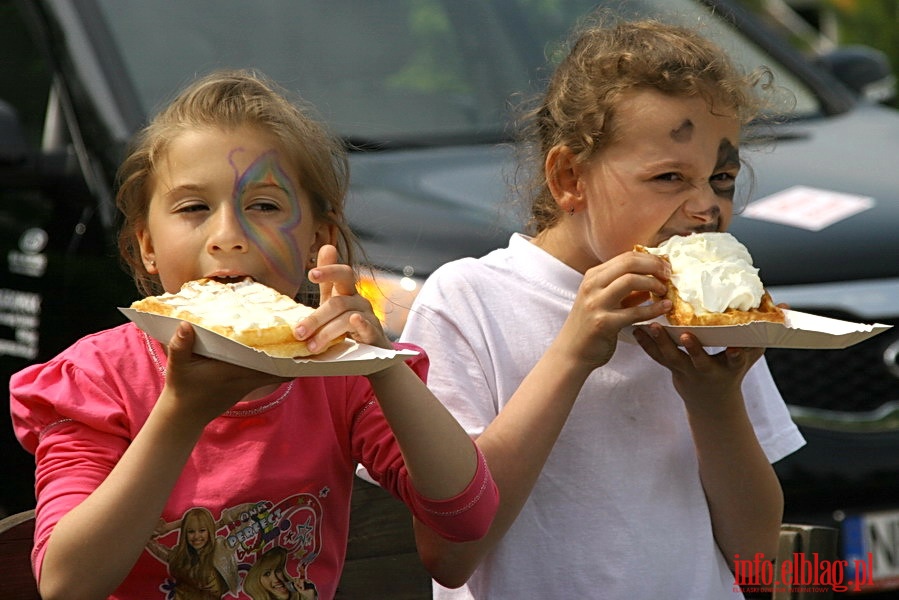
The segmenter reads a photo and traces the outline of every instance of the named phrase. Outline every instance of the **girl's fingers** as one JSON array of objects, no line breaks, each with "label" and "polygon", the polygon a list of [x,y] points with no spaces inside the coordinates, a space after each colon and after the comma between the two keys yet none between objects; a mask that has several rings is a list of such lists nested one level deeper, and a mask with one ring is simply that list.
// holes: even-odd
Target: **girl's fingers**
[{"label": "girl's fingers", "polygon": [[336,248],[332,245],[326,244],[319,249],[316,263],[316,267],[310,270],[308,276],[311,282],[319,284],[320,298],[321,305],[333,296],[334,290],[333,282],[326,276],[330,266],[338,264],[339,259],[339,255]]},{"label": "girl's fingers", "polygon": [[169,361],[176,361],[181,360],[191,355],[193,346],[195,333],[190,323],[182,320],[178,325],[169,342],[168,347]]},{"label": "girl's fingers", "polygon": [[764,352],[764,348],[748,347],[744,347],[738,348],[730,347],[725,350],[726,358],[729,364],[736,367],[744,367],[748,370],[753,364],[763,356]]},{"label": "girl's fingers", "polygon": [[350,332],[354,340],[361,343],[389,348],[391,345],[385,335],[382,326],[375,316],[371,312],[367,313],[358,312],[350,316]]},{"label": "girl's fingers", "polygon": [[658,362],[658,347],[650,330],[649,327],[644,326],[635,328],[633,332],[634,338],[649,356]]},{"label": "girl's fingers", "polygon": [[349,296],[357,294],[355,273],[351,266],[340,263],[337,249],[332,245],[323,245],[319,251],[316,267],[310,270],[308,275],[311,282],[319,284],[322,305],[332,297],[338,295],[345,295]]},{"label": "girl's fingers", "polygon": [[306,340],[309,350],[314,352],[328,344],[336,338],[344,333],[357,342],[372,345],[384,345],[383,332],[379,325],[375,326],[362,312],[355,311],[343,313],[340,318],[329,321],[319,329],[310,334]]},{"label": "girl's fingers", "polygon": [[[311,282],[319,285],[320,299],[319,307],[309,316],[301,320],[295,327],[294,332],[297,339],[311,342],[313,335],[317,334],[322,327],[338,316],[343,309],[331,302],[334,297],[355,295],[355,274],[350,266],[339,263],[339,255],[336,248],[332,245],[323,245],[319,250],[315,267],[309,270],[308,277]],[[313,343],[321,343],[322,334],[318,337]]]},{"label": "girl's fingers", "polygon": [[650,358],[660,365],[666,367],[674,373],[682,370],[684,361],[691,360],[683,351],[679,349],[659,324],[652,324],[647,326],[642,326],[635,329],[634,334],[635,339]]},{"label": "girl's fingers", "polygon": [[670,268],[667,262],[651,255],[636,253],[626,253],[596,267],[587,272],[580,291],[589,294],[600,293],[611,303],[610,310],[619,307],[631,307],[647,301],[651,294],[661,297],[667,293],[667,279],[670,274]]},{"label": "girl's fingers", "polygon": [[[369,302],[363,297],[357,294],[350,295],[338,294],[333,296],[325,303],[308,316],[300,321],[295,328],[295,338],[309,342],[312,341],[319,345],[327,342],[344,333],[348,333],[356,339],[365,343],[371,343],[356,337],[357,330],[361,325],[354,326],[353,316],[357,314],[362,321],[373,327],[371,322],[377,322]],[[366,330],[357,332],[365,338],[371,337],[370,332]]]}]

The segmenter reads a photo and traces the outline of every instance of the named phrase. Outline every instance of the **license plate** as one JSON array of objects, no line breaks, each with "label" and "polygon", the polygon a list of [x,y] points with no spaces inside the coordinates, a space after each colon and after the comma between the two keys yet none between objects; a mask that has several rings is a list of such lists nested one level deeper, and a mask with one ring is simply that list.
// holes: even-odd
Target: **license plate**
[{"label": "license plate", "polygon": [[847,581],[856,583],[850,589],[868,591],[892,589],[899,589],[899,511],[883,511],[852,515],[847,515],[841,525],[843,556],[846,562]]}]

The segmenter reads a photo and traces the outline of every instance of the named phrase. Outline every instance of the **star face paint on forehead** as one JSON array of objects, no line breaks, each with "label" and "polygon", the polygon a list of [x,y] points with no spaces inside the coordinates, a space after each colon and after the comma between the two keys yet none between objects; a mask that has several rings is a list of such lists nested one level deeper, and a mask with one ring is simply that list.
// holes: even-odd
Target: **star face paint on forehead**
[{"label": "star face paint on forehead", "polygon": [[[229,155],[229,162],[234,170],[235,178],[232,199],[238,209],[236,212],[242,229],[252,243],[258,248],[270,268],[284,278],[295,279],[297,268],[301,270],[304,262],[295,231],[302,222],[302,214],[299,195],[290,177],[280,164],[276,150],[267,151],[254,160],[241,172],[235,161],[235,155],[241,152],[243,148],[235,148]],[[285,192],[289,201],[283,208],[286,214],[284,220],[276,229],[261,227],[248,218],[248,212],[239,209],[245,196],[261,185],[278,188]]]},{"label": "star face paint on forehead", "polygon": [[670,136],[675,142],[682,143],[686,143],[691,140],[693,131],[695,126],[689,118],[683,121],[680,126],[670,131]]}]

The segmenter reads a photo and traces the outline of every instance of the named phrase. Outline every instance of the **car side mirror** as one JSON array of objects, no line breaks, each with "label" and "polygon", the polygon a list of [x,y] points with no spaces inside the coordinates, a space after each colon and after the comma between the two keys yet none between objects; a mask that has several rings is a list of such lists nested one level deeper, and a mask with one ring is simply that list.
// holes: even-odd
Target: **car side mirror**
[{"label": "car side mirror", "polygon": [[856,45],[854,46],[844,46],[820,56],[815,59],[816,64],[830,72],[858,96],[874,102],[888,102],[896,96],[896,80],[886,54],[868,46]]}]

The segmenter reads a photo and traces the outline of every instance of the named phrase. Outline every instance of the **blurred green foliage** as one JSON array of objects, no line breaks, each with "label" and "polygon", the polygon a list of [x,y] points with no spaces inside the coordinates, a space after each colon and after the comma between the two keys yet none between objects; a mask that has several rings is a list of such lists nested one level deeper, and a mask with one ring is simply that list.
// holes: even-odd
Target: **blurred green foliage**
[{"label": "blurred green foliage", "polygon": [[866,44],[886,52],[890,57],[893,65],[899,65],[899,0],[822,0],[824,4],[836,12],[840,27],[840,43],[853,44]]},{"label": "blurred green foliage", "polygon": [[[836,19],[838,39],[832,40],[841,46],[858,45],[865,45],[884,52],[889,60],[894,74],[899,73],[899,0],[818,0],[818,11],[829,11]],[[740,0],[742,4],[760,16],[763,20],[781,30],[797,48],[807,54],[812,52],[813,40],[777,26],[775,20],[766,13],[767,0]],[[807,2],[802,2],[803,11],[808,12],[814,8]],[[899,108],[899,98],[894,98],[890,104]],[[818,23],[809,23],[813,27]]]},{"label": "blurred green foliage", "polygon": [[[824,4],[836,12],[839,25],[840,44],[850,45],[855,44],[864,44],[882,51],[886,54],[895,73],[899,72],[899,0],[821,0]],[[899,100],[893,99],[893,106],[899,106]]]}]

